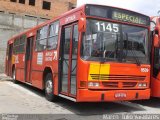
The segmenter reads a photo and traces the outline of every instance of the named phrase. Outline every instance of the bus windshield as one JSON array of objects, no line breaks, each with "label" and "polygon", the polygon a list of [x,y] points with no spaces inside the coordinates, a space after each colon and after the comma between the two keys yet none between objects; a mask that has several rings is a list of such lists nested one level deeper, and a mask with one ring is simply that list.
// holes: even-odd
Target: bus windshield
[{"label": "bus windshield", "polygon": [[140,27],[115,23],[111,22],[102,21],[98,20],[88,19],[87,22],[87,26],[86,31],[87,32],[83,33],[82,40],[81,51],[81,55],[82,59],[92,61],[111,61],[120,62],[135,63],[139,62],[141,64],[145,64],[149,62],[148,47],[148,32],[147,28]]}]

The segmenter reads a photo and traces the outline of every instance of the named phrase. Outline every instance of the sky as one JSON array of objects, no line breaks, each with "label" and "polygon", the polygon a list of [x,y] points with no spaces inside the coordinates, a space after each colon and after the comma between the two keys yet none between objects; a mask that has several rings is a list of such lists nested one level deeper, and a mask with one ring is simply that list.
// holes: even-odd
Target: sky
[{"label": "sky", "polygon": [[155,16],[159,15],[160,16],[160,14],[158,14],[158,12],[160,9],[160,0],[77,0],[77,6],[81,6],[83,4],[88,3],[97,4],[104,5],[113,6],[117,7],[124,8],[131,10],[133,10],[140,13],[150,16]]}]

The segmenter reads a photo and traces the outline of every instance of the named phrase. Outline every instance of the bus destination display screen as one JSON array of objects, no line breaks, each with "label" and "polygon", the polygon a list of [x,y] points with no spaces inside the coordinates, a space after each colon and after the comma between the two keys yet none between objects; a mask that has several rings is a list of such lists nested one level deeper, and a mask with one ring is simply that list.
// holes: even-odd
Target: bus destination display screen
[{"label": "bus destination display screen", "polygon": [[116,20],[129,23],[138,24],[148,26],[150,25],[150,18],[147,16],[134,12],[130,11],[117,8],[105,6],[90,5],[86,5],[86,9],[85,11],[87,16],[93,16],[105,18],[110,19]]}]

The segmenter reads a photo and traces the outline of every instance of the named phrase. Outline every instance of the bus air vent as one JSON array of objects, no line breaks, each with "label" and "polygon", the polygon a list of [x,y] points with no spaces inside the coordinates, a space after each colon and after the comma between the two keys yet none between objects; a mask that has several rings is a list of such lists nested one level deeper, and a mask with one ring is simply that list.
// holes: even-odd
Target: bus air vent
[{"label": "bus air vent", "polygon": [[145,76],[141,76],[129,75],[115,75],[101,74],[90,74],[90,75],[93,81],[94,80],[145,80]]},{"label": "bus air vent", "polygon": [[135,87],[137,83],[135,82],[123,82],[123,86],[124,88],[127,87]]},{"label": "bus air vent", "polygon": [[118,88],[118,82],[102,82],[102,84],[104,87],[113,88]]}]

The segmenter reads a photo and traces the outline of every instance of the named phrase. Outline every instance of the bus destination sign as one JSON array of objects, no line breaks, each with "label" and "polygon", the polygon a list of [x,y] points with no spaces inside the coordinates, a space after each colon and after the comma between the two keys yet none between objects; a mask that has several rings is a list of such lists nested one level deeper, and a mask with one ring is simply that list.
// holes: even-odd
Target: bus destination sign
[{"label": "bus destination sign", "polygon": [[119,20],[125,22],[127,22],[137,24],[147,25],[147,21],[145,17],[140,16],[136,15],[133,15],[131,14],[118,11],[113,11],[112,14],[112,19]]},{"label": "bus destination sign", "polygon": [[150,18],[148,16],[137,13],[132,11],[124,10],[117,8],[105,6],[88,5],[87,5],[86,8],[86,15],[100,17],[104,18],[111,19],[124,22],[130,23],[143,25],[148,26],[150,25]]}]

